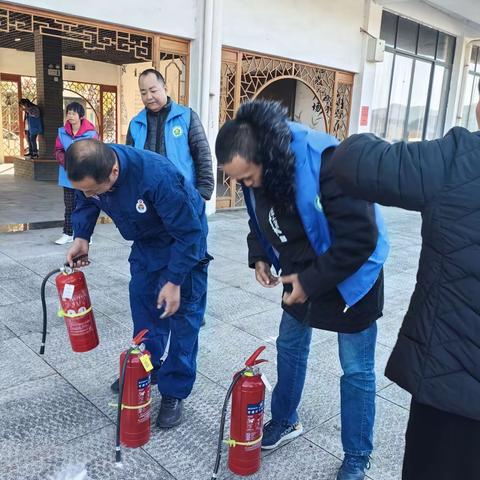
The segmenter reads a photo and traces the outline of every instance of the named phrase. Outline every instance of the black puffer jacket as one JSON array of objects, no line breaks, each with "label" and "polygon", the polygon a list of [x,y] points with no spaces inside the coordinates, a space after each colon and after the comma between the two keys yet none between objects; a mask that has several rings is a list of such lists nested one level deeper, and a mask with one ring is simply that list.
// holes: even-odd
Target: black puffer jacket
[{"label": "black puffer jacket", "polygon": [[445,411],[480,420],[480,133],[473,133],[458,127],[453,129],[442,139],[426,142],[389,144],[369,134],[353,135],[337,148],[333,161],[337,180],[347,193],[378,203],[422,212],[422,247],[416,286],[395,347],[386,368],[386,375],[411,393],[417,401]]}]

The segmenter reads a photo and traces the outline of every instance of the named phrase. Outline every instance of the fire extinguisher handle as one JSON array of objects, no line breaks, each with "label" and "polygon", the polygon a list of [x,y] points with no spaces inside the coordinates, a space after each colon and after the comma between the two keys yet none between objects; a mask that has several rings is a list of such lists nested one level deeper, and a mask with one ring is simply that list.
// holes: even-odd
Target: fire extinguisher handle
[{"label": "fire extinguisher handle", "polygon": [[269,361],[265,359],[257,359],[259,360],[255,360],[254,365],[257,365],[262,363],[266,363]]},{"label": "fire extinguisher handle", "polygon": [[148,332],[148,329],[143,329],[134,337],[132,341],[132,345],[139,345],[143,341],[145,336]]},{"label": "fire extinguisher handle", "polygon": [[[86,260],[88,263],[88,264],[90,263],[88,259],[88,254],[82,254],[72,258],[73,268],[78,268],[76,263],[82,260]],[[65,262],[64,267],[70,267],[70,266],[67,262],[66,264]]]},{"label": "fire extinguisher handle", "polygon": [[246,360],[245,364],[248,368],[255,365],[266,361],[261,359],[257,360],[258,356],[265,350],[266,346],[261,346]]}]

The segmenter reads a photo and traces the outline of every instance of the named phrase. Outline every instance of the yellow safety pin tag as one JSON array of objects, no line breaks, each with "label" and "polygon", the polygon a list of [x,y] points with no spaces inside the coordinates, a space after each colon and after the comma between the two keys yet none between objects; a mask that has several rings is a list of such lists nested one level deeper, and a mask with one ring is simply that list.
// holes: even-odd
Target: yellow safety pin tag
[{"label": "yellow safety pin tag", "polygon": [[141,362],[147,373],[153,370],[153,366],[151,362],[150,356],[146,354],[144,354],[139,357],[139,358]]}]

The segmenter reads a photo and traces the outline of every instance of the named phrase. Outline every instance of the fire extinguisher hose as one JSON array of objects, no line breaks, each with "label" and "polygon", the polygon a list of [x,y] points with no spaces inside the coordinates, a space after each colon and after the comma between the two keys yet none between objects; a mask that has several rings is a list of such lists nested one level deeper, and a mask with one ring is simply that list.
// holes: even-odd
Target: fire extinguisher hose
[{"label": "fire extinguisher hose", "polygon": [[116,462],[121,462],[120,432],[120,428],[121,420],[123,397],[124,385],[125,376],[129,357],[133,351],[138,347],[132,345],[127,351],[122,365],[121,374],[119,380],[119,389],[117,409],[117,414],[116,437]]},{"label": "fire extinguisher hose", "polygon": [[43,322],[42,341],[40,349],[40,355],[43,355],[45,351],[45,347],[47,332],[47,309],[45,295],[45,291],[47,282],[49,278],[57,273],[61,272],[61,269],[57,268],[57,269],[53,270],[46,275],[42,282],[41,287],[41,297],[43,316]]},{"label": "fire extinguisher hose", "polygon": [[244,369],[237,373],[234,377],[227,391],[225,399],[223,405],[222,409],[220,425],[215,464],[211,479],[212,480],[216,480],[218,477],[218,472],[220,464],[221,458],[221,454],[223,443],[225,424],[229,400],[232,394],[233,389],[244,373],[248,369],[244,367]]}]

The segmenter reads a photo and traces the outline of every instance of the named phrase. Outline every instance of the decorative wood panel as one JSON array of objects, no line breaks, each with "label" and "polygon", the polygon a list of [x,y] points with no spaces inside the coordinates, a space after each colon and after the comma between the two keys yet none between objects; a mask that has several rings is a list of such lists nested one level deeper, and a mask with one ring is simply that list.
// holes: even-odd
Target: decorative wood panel
[{"label": "decorative wood panel", "polygon": [[[353,74],[327,68],[322,66],[251,52],[245,52],[228,48],[223,48],[222,55],[219,122],[220,126],[228,120],[233,118],[236,111],[242,102],[255,98],[260,92],[273,82],[283,79],[292,78],[305,83],[315,95],[316,100],[312,108],[318,111],[322,110],[326,123],[326,130],[341,140],[347,137],[351,105],[351,98],[353,83]],[[244,204],[241,190],[234,180],[226,176],[220,168],[217,173],[217,208],[227,208],[238,207]]]}]

